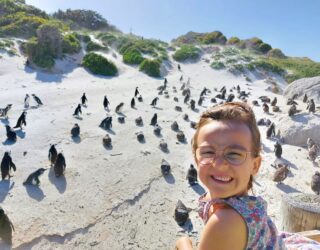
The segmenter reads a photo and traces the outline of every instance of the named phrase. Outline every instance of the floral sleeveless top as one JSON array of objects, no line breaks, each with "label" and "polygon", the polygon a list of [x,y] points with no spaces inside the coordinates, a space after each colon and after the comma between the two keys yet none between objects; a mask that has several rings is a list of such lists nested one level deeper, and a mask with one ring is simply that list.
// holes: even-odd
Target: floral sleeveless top
[{"label": "floral sleeveless top", "polygon": [[286,249],[283,241],[282,237],[278,236],[278,232],[274,224],[271,220],[267,214],[267,205],[266,201],[261,198],[263,197],[248,196],[244,196],[225,198],[222,199],[218,198],[207,201],[204,200],[205,194],[199,198],[199,214],[205,223],[208,221],[210,208],[212,205],[219,204],[225,204],[237,211],[243,218],[245,220],[247,227],[248,236],[246,249],[249,250],[281,250]]}]

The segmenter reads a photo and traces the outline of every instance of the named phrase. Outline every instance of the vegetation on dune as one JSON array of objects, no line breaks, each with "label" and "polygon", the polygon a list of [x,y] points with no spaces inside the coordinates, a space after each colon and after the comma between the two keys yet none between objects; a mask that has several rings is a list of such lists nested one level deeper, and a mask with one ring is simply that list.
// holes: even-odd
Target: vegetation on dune
[{"label": "vegetation on dune", "polygon": [[225,68],[225,67],[224,63],[219,61],[216,61],[212,63],[211,66],[213,69],[220,70]]},{"label": "vegetation on dune", "polygon": [[160,68],[161,64],[158,60],[154,60],[144,59],[142,63],[140,65],[139,69],[148,75],[154,77],[160,77]]},{"label": "vegetation on dune", "polygon": [[268,51],[267,55],[268,57],[279,58],[283,59],[286,58],[286,57],[280,49],[270,49],[272,50]]},{"label": "vegetation on dune", "polygon": [[109,24],[105,18],[104,18],[98,13],[94,11],[90,10],[75,9],[75,10],[68,9],[65,11],[59,10],[52,15],[55,18],[63,21],[69,23],[71,28],[73,29],[77,29],[84,28],[91,30],[102,30],[100,29],[108,30],[117,31],[116,27],[112,25]]},{"label": "vegetation on dune", "polygon": [[195,60],[199,59],[200,55],[200,49],[196,48],[195,46],[187,45],[182,45],[173,55],[173,57],[176,61],[181,62],[188,60]]},{"label": "vegetation on dune", "polygon": [[95,51],[99,51],[99,50],[103,51],[107,51],[108,49],[107,47],[103,46],[100,45],[92,41],[90,41],[87,43],[86,50],[88,52]]},{"label": "vegetation on dune", "polygon": [[62,52],[65,53],[71,54],[79,52],[81,48],[80,42],[77,37],[76,34],[72,33],[74,34],[68,34],[64,36],[63,35],[62,46]]},{"label": "vegetation on dune", "polygon": [[91,53],[86,54],[84,58],[83,59],[82,65],[90,71],[95,74],[97,74],[107,76],[113,76],[117,75],[118,71],[118,70],[114,63],[102,56],[93,52],[89,52]]},{"label": "vegetation on dune", "polygon": [[199,33],[191,31],[186,34],[178,37],[178,38],[172,40],[173,43],[178,44],[220,44],[224,45],[225,44],[227,40],[225,36],[219,31],[210,32],[206,33]]},{"label": "vegetation on dune", "polygon": [[228,45],[236,45],[240,43],[240,39],[237,37],[232,37],[228,39],[226,43]]},{"label": "vegetation on dune", "polygon": [[130,47],[126,48],[122,55],[123,55],[123,62],[132,65],[139,65],[144,59],[141,54],[139,50],[132,46],[133,47]]}]

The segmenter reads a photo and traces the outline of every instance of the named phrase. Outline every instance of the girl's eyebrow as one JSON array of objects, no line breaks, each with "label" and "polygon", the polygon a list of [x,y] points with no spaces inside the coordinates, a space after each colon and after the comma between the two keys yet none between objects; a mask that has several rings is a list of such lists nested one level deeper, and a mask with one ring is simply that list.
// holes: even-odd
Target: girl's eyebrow
[{"label": "girl's eyebrow", "polygon": [[[229,145],[223,148],[221,147],[223,150],[226,148],[236,149],[247,150],[246,148],[241,145],[237,144],[232,144],[230,145]],[[212,148],[210,149],[215,149],[217,148],[212,145],[206,145],[204,146],[199,146],[200,149],[205,149]]]}]

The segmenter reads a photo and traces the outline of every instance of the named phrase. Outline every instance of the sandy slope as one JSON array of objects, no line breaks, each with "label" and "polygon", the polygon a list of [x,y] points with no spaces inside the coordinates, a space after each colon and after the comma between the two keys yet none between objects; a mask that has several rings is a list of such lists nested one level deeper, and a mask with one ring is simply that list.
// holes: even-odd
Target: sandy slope
[{"label": "sandy slope", "polygon": [[[60,62],[57,72],[64,70],[64,74],[46,74],[24,67],[24,58],[3,56],[0,69],[0,105],[13,104],[8,120],[1,120],[0,138],[2,142],[0,146],[1,158],[5,150],[11,150],[11,155],[17,167],[17,171],[11,181],[0,181],[0,202],[14,224],[16,229],[14,236],[14,249],[169,249],[173,247],[177,236],[187,233],[196,240],[201,232],[202,224],[195,211],[190,212],[191,222],[183,228],[177,225],[173,218],[173,209],[179,198],[189,207],[196,209],[196,200],[203,190],[200,186],[191,189],[185,179],[186,171],[192,161],[190,141],[194,131],[187,122],[182,119],[182,114],[187,113],[191,120],[197,120],[201,111],[211,104],[209,95],[202,107],[198,107],[200,112],[193,112],[183,102],[179,79],[181,75],[173,61],[168,75],[169,99],[161,96],[156,109],[148,105],[157,94],[156,88],[162,84],[163,80],[148,77],[132,67],[122,64],[120,58],[108,57],[115,61],[120,70],[120,76],[111,78],[93,76],[82,68],[75,67],[79,59]],[[264,145],[263,165],[254,185],[255,193],[264,197],[269,202],[269,212],[279,227],[281,223],[280,206],[281,195],[285,192],[312,192],[309,184],[315,169],[307,158],[306,149],[285,145],[283,157],[291,163],[292,175],[281,185],[277,185],[270,180],[274,170],[269,164],[274,161],[273,147],[274,141],[265,139],[265,128],[261,127],[261,131]],[[224,71],[213,71],[207,63],[200,61],[195,64],[181,64],[185,81],[190,76],[192,97],[197,101],[201,90],[205,86],[213,91],[212,98],[216,93],[212,90],[226,85],[228,90],[238,84],[244,89],[251,91],[250,101],[261,95],[276,96],[264,90],[268,87],[263,80],[257,80],[252,83],[246,82],[243,77],[236,77]],[[57,143],[58,152],[63,150],[67,165],[65,177],[57,179],[50,169],[41,178],[41,187],[26,187],[21,184],[31,172],[41,167],[49,168],[47,156],[50,143]],[[7,145],[4,125],[8,123],[13,126],[24,108],[23,101],[26,93],[34,93],[42,99],[44,106],[36,107],[33,99],[27,115],[27,127],[18,133],[19,138],[15,144]],[[110,113],[113,117],[113,126],[110,135],[113,141],[113,150],[106,150],[102,145],[102,137],[107,133],[98,126],[106,114],[102,104],[104,95],[108,96],[111,106]],[[286,113],[287,109],[284,98],[277,96],[283,112],[278,114],[264,115],[261,107],[255,107],[257,118],[266,117],[276,121]],[[81,119],[76,119],[72,115],[84,91],[89,101],[87,108],[83,108]],[[188,140],[185,144],[177,142],[176,133],[169,128],[173,121],[177,121],[181,130],[185,132]],[[158,121],[162,129],[162,138],[154,136],[150,120],[154,113],[158,113]],[[172,176],[165,178],[161,177],[160,167],[161,159],[166,159],[172,166]],[[125,124],[120,124],[117,120],[118,115],[114,113],[114,107],[124,101]],[[136,109],[130,109],[130,101],[138,85],[144,100],[142,104],[136,100]],[[81,127],[81,140],[73,140],[70,136],[70,130],[75,122]],[[163,153],[158,146],[161,138],[168,143],[169,153]],[[138,143],[135,132],[143,131],[146,139],[145,143]],[[134,121],[139,115],[143,118],[144,125],[140,127],[136,126]],[[182,106],[183,112],[173,110],[176,105]],[[174,95],[180,99],[177,104],[173,99]],[[173,85],[178,89],[177,93],[173,93]]]}]

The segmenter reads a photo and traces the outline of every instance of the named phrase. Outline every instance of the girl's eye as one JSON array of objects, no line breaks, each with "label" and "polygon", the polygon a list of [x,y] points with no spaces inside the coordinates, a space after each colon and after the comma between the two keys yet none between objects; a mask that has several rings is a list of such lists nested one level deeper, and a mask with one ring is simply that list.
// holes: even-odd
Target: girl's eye
[{"label": "girl's eye", "polygon": [[233,159],[242,158],[243,156],[244,155],[238,152],[229,152],[226,156],[228,157],[226,158]]},{"label": "girl's eye", "polygon": [[207,152],[202,152],[199,154],[204,155],[213,155],[216,153],[212,151],[205,151]]}]

